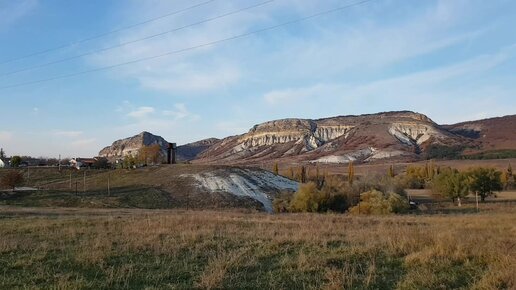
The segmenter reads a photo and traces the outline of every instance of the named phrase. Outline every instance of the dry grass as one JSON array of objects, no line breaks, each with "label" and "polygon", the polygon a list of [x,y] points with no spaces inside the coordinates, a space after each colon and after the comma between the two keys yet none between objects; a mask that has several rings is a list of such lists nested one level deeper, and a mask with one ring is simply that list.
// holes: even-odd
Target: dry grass
[{"label": "dry grass", "polygon": [[248,214],[233,212],[145,210],[38,209],[0,207],[0,288],[69,288],[110,289],[144,288],[149,289],[175,288],[334,289],[514,289],[516,285],[516,210],[510,205],[497,205],[496,210],[478,214],[422,216],[356,217],[342,215],[294,214],[282,215]]}]

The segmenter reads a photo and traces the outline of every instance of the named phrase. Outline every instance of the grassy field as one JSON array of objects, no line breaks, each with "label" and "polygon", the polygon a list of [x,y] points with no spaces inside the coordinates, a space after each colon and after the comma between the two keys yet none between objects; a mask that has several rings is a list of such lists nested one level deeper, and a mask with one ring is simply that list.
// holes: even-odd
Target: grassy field
[{"label": "grassy field", "polygon": [[139,289],[215,288],[250,289],[509,289],[516,288],[516,211],[514,205],[506,203],[485,204],[482,213],[463,214],[372,217],[354,217],[346,215],[293,214],[275,215],[252,213],[202,211],[119,209],[87,209],[0,207],[0,289],[30,288]]}]

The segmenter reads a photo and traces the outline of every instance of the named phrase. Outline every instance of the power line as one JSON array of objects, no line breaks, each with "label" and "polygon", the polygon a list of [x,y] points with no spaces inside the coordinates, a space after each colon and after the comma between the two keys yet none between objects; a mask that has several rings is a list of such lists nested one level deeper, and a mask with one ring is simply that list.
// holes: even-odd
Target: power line
[{"label": "power line", "polygon": [[189,28],[195,26],[213,21],[226,17],[240,13],[254,8],[268,4],[276,0],[267,0],[267,1],[256,4],[242,8],[226,13],[213,17],[199,21],[159,33],[151,35],[141,38],[130,41],[125,42],[115,45],[95,50],[77,55],[53,61],[25,68],[4,73],[0,73],[0,77],[10,76],[18,73],[32,70],[45,67],[79,58],[90,55],[110,50],[143,41],[162,36],[175,32]]},{"label": "power line", "polygon": [[69,47],[86,42],[107,36],[108,35],[120,32],[126,30],[149,23],[168,17],[175,15],[206,5],[217,0],[210,0],[201,3],[178,10],[169,13],[153,18],[126,26],[117,29],[102,33],[80,40],[72,42],[73,43],[64,44],[51,48],[46,49],[32,53],[22,56],[0,62],[0,65],[28,58],[34,56],[45,54],[54,51]]},{"label": "power line", "polygon": [[275,25],[226,38],[177,50],[171,51],[161,54],[116,64],[78,72],[69,74],[60,75],[53,77],[34,81],[24,82],[12,85],[4,86],[0,87],[0,90],[11,88],[19,87],[51,81],[60,79],[69,78],[90,73],[111,69],[131,64],[142,62],[189,51],[226,42],[246,37],[279,28],[285,26],[301,22],[314,18],[344,10],[351,7],[365,4],[375,0],[364,0],[359,2],[358,2],[312,14],[304,17],[292,20]]}]

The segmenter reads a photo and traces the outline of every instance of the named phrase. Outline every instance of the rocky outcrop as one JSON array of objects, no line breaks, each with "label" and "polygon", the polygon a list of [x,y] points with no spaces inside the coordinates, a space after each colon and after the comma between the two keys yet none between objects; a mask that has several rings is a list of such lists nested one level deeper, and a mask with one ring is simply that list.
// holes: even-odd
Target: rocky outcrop
[{"label": "rocky outcrop", "polygon": [[269,122],[254,126],[249,132],[238,139],[238,145],[233,148],[233,153],[237,153],[254,147],[271,146],[279,144],[292,143],[300,146],[302,152],[307,152],[320,147],[328,142],[345,135],[350,131],[353,126],[340,125],[330,126],[319,125],[316,121],[297,119],[287,119],[283,120]]},{"label": "rocky outcrop", "polygon": [[429,124],[425,124],[413,122],[396,122],[391,125],[388,132],[401,142],[408,145],[413,145],[415,144],[420,145],[427,141],[433,137],[438,139],[442,139],[446,137],[446,135],[438,130],[436,127]]},{"label": "rocky outcrop", "polygon": [[157,144],[161,147],[162,153],[165,156],[168,144],[166,140],[160,136],[154,135],[148,132],[143,132],[135,136],[115,141],[111,146],[106,147],[99,152],[99,156],[104,157],[110,159],[122,158],[126,156],[131,155],[135,156],[141,148],[145,146],[149,146]]},{"label": "rocky outcrop", "polygon": [[425,115],[408,111],[401,111],[355,116],[342,116],[315,120],[303,119],[287,119],[272,121],[256,125],[245,134],[220,140],[199,156],[196,162],[205,163],[250,163],[283,160],[308,161],[313,162],[342,163],[352,161],[372,161],[382,159],[404,157],[416,157],[423,152],[428,144],[453,144],[460,141],[460,137],[443,129]]},{"label": "rocky outcrop", "polygon": [[[166,156],[169,142],[160,136],[158,136],[148,132],[143,132],[135,136],[115,141],[111,146],[106,147],[99,152],[99,156],[113,160],[112,159],[122,158],[129,155],[135,156],[142,147],[149,146],[157,144],[161,147],[162,155]],[[203,140],[183,145],[177,147],[177,161],[189,161],[194,159],[201,153],[210,148],[215,143],[219,141],[219,139],[213,138]]]}]

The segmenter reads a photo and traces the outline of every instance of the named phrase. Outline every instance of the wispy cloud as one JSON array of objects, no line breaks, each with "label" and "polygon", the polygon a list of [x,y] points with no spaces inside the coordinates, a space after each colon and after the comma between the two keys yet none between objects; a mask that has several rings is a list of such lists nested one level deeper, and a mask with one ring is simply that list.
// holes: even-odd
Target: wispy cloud
[{"label": "wispy cloud", "polygon": [[194,119],[196,120],[200,118],[200,116],[196,114],[191,113],[187,108],[185,104],[181,103],[179,103],[174,105],[175,110],[167,110],[163,111],[163,115],[166,116],[172,117],[175,121],[179,120],[190,119]]},{"label": "wispy cloud", "polygon": [[143,106],[141,107],[140,107],[135,110],[128,113],[127,116],[134,118],[143,118],[147,117],[155,112],[155,110],[153,107]]},{"label": "wispy cloud", "polygon": [[[265,93],[262,97],[265,103],[272,107],[282,104],[304,104],[308,107],[318,108],[317,104],[332,104],[337,107],[353,108],[358,107],[367,108],[372,112],[386,110],[395,110],[410,109],[426,113],[442,122],[452,123],[479,116],[492,116],[515,113],[503,105],[504,101],[512,96],[511,89],[504,89],[503,80],[497,81],[498,86],[494,86],[490,83],[486,84],[481,81],[493,70],[516,57],[516,46],[510,45],[494,53],[478,56],[465,61],[441,67],[378,80],[362,84],[352,83],[319,83],[312,85],[276,90]],[[485,106],[490,108],[488,115],[484,111]],[[456,108],[461,108],[461,114],[456,114]],[[442,106],[444,101],[448,106]],[[516,80],[513,76],[512,81]]]},{"label": "wispy cloud", "polygon": [[0,30],[6,29],[11,26],[15,24],[16,22],[24,17],[28,16],[38,5],[39,0],[18,0],[14,1],[0,1]]}]

